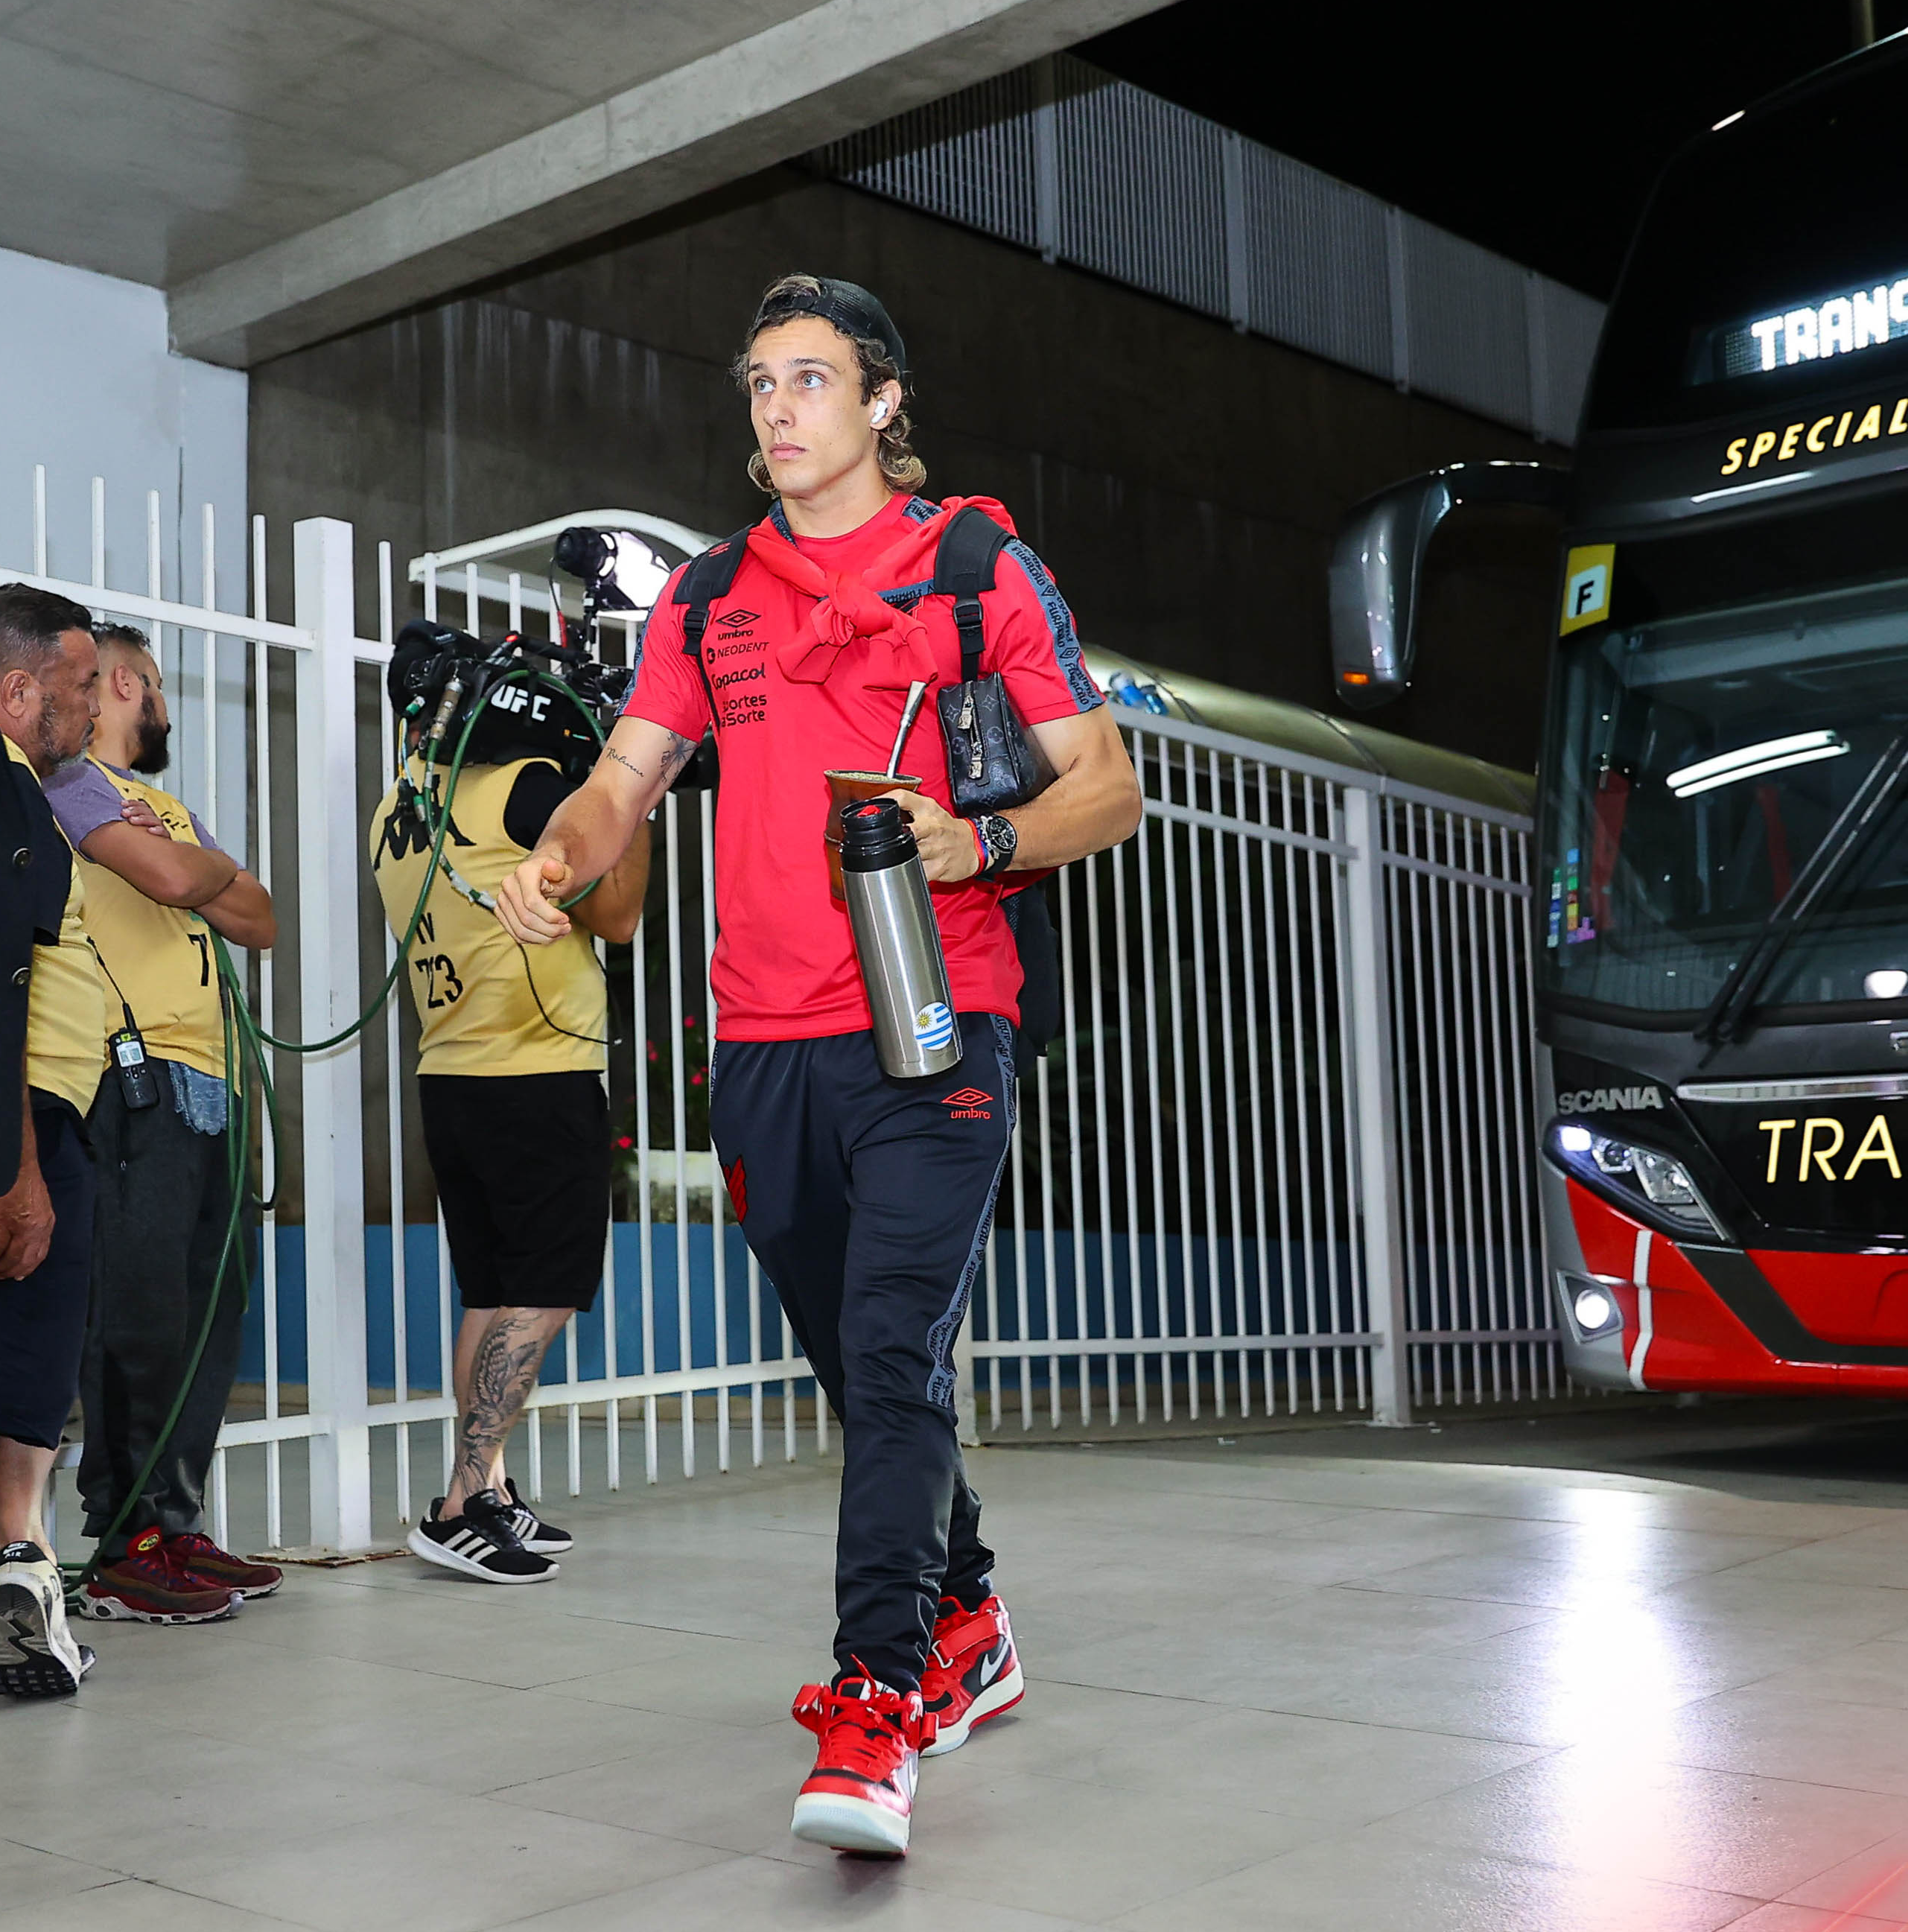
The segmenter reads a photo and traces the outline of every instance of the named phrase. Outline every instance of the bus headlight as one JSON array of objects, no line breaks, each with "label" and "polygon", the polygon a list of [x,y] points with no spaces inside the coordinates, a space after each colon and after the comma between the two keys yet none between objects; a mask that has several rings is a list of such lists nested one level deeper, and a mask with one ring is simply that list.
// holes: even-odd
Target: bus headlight
[{"label": "bus headlight", "polygon": [[1684,1166],[1674,1158],[1655,1150],[1629,1143],[1577,1123],[1553,1124],[1548,1136],[1549,1151],[1556,1162],[1625,1209],[1642,1208],[1646,1219],[1666,1221],[1682,1229],[1703,1236],[1718,1236],[1722,1231]]}]

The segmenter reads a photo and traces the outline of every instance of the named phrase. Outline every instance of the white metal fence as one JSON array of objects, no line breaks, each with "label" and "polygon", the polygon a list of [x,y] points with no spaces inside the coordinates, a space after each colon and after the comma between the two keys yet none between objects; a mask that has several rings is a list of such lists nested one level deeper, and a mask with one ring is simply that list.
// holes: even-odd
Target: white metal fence
[{"label": "white metal fence", "polygon": [[815,151],[811,165],[856,185],[1117,280],[1558,442],[1572,442],[1604,310],[1598,302],[1064,53],[1046,58]]},{"label": "white metal fence", "polygon": [[[1526,823],[1505,814],[1137,710],[1121,714],[1147,800],[1139,835],[1054,882],[1065,997],[1063,1032],[1024,1091],[1017,1147],[963,1354],[969,1430],[1095,1426],[1307,1410],[1404,1420],[1413,1404],[1557,1392],[1532,1204]],[[395,1002],[364,1036],[302,1063],[275,1056],[287,1111],[285,1213],[266,1216],[242,1382],[214,1475],[219,1539],[361,1549],[427,1502],[452,1452],[454,1298],[446,1246],[416,1160],[405,1004]],[[621,1484],[626,1429],[652,1481],[668,1459],[694,1474],[700,1427],[722,1469],[829,1439],[786,1323],[730,1215],[706,1138],[713,801],[704,793],[667,799],[656,832],[661,891],[635,947],[610,960],[620,1204],[597,1309],[570,1323],[535,1395],[524,1452],[531,1494],[550,1483],[547,1425],[556,1423],[563,1487]],[[295,526],[292,623],[268,619],[263,525],[253,524],[249,611],[165,598],[156,547],[141,590],[110,584],[100,540],[83,577],[52,574],[40,514],[28,580],[153,628],[175,699],[182,792],[252,862],[280,902],[282,956],[256,966],[259,1010],[277,1032],[316,1040],[346,1024],[394,955],[367,884],[365,814],[393,773],[394,730],[381,677],[409,586],[380,545],[372,620],[360,631],[350,526],[317,519]],[[490,634],[544,600],[472,565],[421,585],[424,608]],[[245,1521],[233,1523],[232,1459],[247,1457]]]},{"label": "white metal fence", "polygon": [[1402,1422],[1414,1406],[1558,1394],[1557,1335],[1544,1306],[1532,1187],[1526,820],[1174,720],[1138,716],[1124,724],[1146,798],[1143,824],[1129,844],[1065,869],[1056,883],[1066,1012],[1061,1034],[1023,1094],[1021,1130],[974,1324],[982,1423],[994,1430],[1333,1411]]},{"label": "white metal fence", "polygon": [[1378,844],[1384,881],[1391,1078],[1378,1100],[1394,1124],[1400,1250],[1396,1262],[1410,1337],[1411,1400],[1419,1403],[1556,1396],[1564,1388],[1558,1336],[1546,1290],[1532,1153],[1540,1128],[1528,1057],[1534,1022],[1530,987],[1528,825],[1510,817],[1395,790],[1380,806]]}]

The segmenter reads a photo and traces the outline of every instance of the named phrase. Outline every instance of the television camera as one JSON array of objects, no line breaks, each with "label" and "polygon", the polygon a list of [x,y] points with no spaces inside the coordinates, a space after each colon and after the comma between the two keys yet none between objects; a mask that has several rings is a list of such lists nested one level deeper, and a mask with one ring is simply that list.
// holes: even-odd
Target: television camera
[{"label": "television camera", "polygon": [[[451,626],[422,619],[406,624],[396,640],[391,686],[394,701],[421,728],[434,760],[447,764],[461,746],[466,762],[490,764],[524,755],[549,758],[579,782],[594,764],[600,743],[621,712],[634,679],[634,668],[605,664],[600,649],[604,612],[648,612],[669,576],[670,566],[641,538],[629,532],[576,526],[562,531],[553,548],[549,596],[559,635],[539,640],[512,631],[493,645]],[[582,624],[574,627],[564,615],[554,572],[561,571],[583,585]],[[706,782],[694,760],[684,778]]]}]

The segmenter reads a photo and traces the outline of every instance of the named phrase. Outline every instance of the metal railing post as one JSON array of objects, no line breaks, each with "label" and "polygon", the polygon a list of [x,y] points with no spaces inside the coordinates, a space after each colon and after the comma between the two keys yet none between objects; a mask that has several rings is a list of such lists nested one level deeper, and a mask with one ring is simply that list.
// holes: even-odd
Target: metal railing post
[{"label": "metal railing post", "polygon": [[1530,425],[1534,438],[1540,443],[1553,440],[1553,426],[1550,422],[1549,349],[1545,281],[1536,272],[1526,270],[1524,278],[1524,303],[1526,328],[1528,374],[1530,400]]},{"label": "metal railing post", "polygon": [[1385,207],[1387,281],[1391,344],[1391,374],[1394,386],[1401,393],[1408,393],[1411,386],[1411,343],[1408,265],[1404,212],[1394,205]]},{"label": "metal railing post", "polygon": [[1060,245],[1060,175],[1055,77],[1053,58],[1049,55],[1034,62],[1035,105],[1033,113],[1034,179],[1036,244],[1044,262],[1051,264],[1057,260]]},{"label": "metal railing post", "polygon": [[[350,1023],[359,1010],[358,826],[356,823],[355,606],[352,526],[338,520],[316,518],[294,525],[294,620],[316,642],[297,656],[298,893],[302,1036],[323,1039]],[[361,1055],[357,1040],[302,1061],[302,1137],[309,1406],[329,1425],[310,1442],[310,1534],[314,1546],[342,1551],[364,1550],[373,1541],[365,1309]]]},{"label": "metal railing post", "polygon": [[1237,332],[1246,332],[1251,320],[1251,248],[1247,224],[1244,167],[1245,143],[1238,133],[1226,129],[1222,136],[1222,200],[1226,290],[1226,315]]},{"label": "metal railing post", "polygon": [[1349,974],[1360,1215],[1368,1325],[1376,1338],[1372,1346],[1372,1422],[1381,1426],[1406,1426],[1412,1421],[1407,1310],[1402,1261],[1389,969],[1390,950],[1376,795],[1370,790],[1348,784],[1344,793],[1346,837],[1355,855],[1346,861],[1347,916],[1346,970]]}]

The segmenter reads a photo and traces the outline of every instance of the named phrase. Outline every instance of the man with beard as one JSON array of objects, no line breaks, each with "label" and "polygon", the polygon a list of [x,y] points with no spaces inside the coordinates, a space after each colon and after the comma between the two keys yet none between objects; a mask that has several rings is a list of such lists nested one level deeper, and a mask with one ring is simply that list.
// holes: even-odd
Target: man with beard
[{"label": "man with beard", "polygon": [[[205,1532],[202,1494],[239,1354],[244,1296],[236,1278],[218,1285],[219,1263],[232,1205],[228,1176],[229,1090],[214,933],[249,948],[272,945],[276,926],[270,897],[179,801],[142,780],[166,770],[170,726],[160,669],[142,633],[128,626],[98,626],[99,715],[89,756],[50,782],[46,796],[85,868],[86,921],[104,982],[109,1028],[137,1027],[158,1083],[158,1103],[134,1108],[118,1078],[104,1079],[88,1121],[99,1168],[91,1304],[81,1387],[86,1431],[80,1483],[88,1534],[104,1540],[88,1592],[92,1615],[167,1624],[212,1620],[280,1586],[280,1572],[223,1551]],[[202,1354],[167,1444],[123,1521],[114,1526],[164,1425],[215,1293],[218,1300]]]}]

